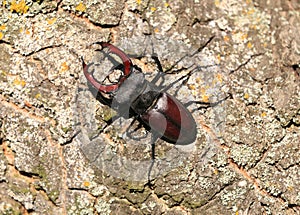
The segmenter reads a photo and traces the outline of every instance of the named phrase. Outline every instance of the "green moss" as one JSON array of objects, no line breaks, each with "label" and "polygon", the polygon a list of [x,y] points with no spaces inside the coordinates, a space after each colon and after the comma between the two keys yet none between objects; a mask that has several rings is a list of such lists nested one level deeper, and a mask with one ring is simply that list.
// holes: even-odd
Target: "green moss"
[{"label": "green moss", "polygon": [[28,187],[22,187],[18,184],[10,184],[9,186],[12,191],[17,194],[21,193],[22,194],[30,193],[30,191]]},{"label": "green moss", "polygon": [[108,107],[106,107],[102,109],[102,113],[101,116],[102,114],[102,119],[107,122],[108,121],[110,120],[117,115],[116,111],[115,111],[112,109]]},{"label": "green moss", "polygon": [[1,80],[4,80],[4,78],[6,82],[7,80],[7,72],[3,70],[0,70],[0,76]]},{"label": "green moss", "polygon": [[207,200],[199,200],[197,201],[191,201],[187,203],[189,203],[188,207],[193,208],[198,208],[207,203]]},{"label": "green moss", "polygon": [[62,127],[62,131],[65,133],[67,133],[73,128],[69,127]]},{"label": "green moss", "polygon": [[[49,182],[48,177],[47,171],[43,165],[38,165],[34,170],[34,172],[40,176],[42,181],[45,185],[45,186],[49,188],[49,192],[47,192],[49,199],[54,202],[58,199],[60,193],[59,190],[52,190],[53,186],[49,185],[52,182]],[[41,159],[41,163],[45,163],[46,162],[45,159],[47,158],[39,158]],[[39,187],[36,187],[36,189],[39,189]]]},{"label": "green moss", "polygon": [[34,172],[40,176],[38,177],[42,177],[40,178],[45,179],[47,175],[45,167],[39,164],[39,165],[34,168],[33,171]]},{"label": "green moss", "polygon": [[143,183],[130,183],[126,184],[126,190],[129,190],[137,192],[143,192],[145,188]]},{"label": "green moss", "polygon": [[0,211],[1,212],[3,212],[3,215],[22,215],[22,212],[18,210],[16,210],[12,208],[7,208],[3,211]]},{"label": "green moss", "polygon": [[59,194],[59,190],[54,190],[52,191],[48,194],[48,197],[54,202],[58,199],[60,192]]}]

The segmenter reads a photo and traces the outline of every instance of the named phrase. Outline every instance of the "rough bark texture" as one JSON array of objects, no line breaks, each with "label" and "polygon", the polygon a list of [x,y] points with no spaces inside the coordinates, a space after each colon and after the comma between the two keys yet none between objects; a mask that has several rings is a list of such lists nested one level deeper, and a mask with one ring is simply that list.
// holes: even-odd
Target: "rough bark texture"
[{"label": "rough bark texture", "polygon": [[[222,0],[176,0],[172,1],[148,0],[95,1],[85,0],[37,1],[29,0],[13,1],[3,1],[0,10],[0,168],[0,214],[181,214],[300,214],[300,47],[300,3],[296,0],[254,1]],[[134,63],[141,67],[149,80],[159,71],[151,56],[155,54],[161,60],[163,69],[169,73],[159,82],[165,86],[175,82],[168,91],[184,103],[190,103],[189,109],[197,122],[197,140],[190,146],[176,146],[162,140],[157,140],[155,152],[156,160],[150,173],[151,185],[147,181],[151,159],[151,133],[137,122],[130,125],[133,119],[118,119],[108,126],[109,119],[116,115],[109,107],[98,101],[88,87],[82,71],[81,56],[88,62],[93,58],[93,49],[88,45],[97,41],[111,42],[135,58]]]}]

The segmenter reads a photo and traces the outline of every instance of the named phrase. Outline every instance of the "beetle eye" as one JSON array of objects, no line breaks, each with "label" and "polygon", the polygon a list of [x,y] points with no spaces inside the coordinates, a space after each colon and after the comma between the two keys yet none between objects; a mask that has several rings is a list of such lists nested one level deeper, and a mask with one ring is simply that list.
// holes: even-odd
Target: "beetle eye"
[{"label": "beetle eye", "polygon": [[147,106],[148,108],[150,104],[149,104],[151,101],[149,95],[145,94],[141,95],[141,96],[137,98],[137,102],[136,103],[138,108],[147,109]]},{"label": "beetle eye", "polygon": [[141,103],[143,103],[143,106],[147,109],[155,103],[157,95],[158,95],[158,93],[154,91],[148,91],[148,92],[142,95],[141,98]]}]

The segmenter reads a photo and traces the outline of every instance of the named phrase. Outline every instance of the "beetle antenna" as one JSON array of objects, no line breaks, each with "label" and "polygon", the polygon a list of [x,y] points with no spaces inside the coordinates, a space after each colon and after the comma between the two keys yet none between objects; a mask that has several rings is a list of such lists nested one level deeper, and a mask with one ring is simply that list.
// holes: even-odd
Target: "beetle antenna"
[{"label": "beetle antenna", "polygon": [[152,50],[151,57],[154,61],[157,66],[159,71],[152,80],[151,83],[155,84],[161,77],[163,80],[162,82],[164,82],[164,79],[165,74],[163,70],[163,68],[160,61],[158,57],[158,55],[154,50],[154,44],[151,38],[151,48]]}]

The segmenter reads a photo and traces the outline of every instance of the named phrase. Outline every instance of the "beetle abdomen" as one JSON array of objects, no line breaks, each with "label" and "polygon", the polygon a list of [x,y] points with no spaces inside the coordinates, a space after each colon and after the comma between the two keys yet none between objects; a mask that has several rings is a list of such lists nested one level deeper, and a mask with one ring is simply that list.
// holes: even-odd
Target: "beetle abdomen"
[{"label": "beetle abdomen", "polygon": [[195,121],[190,112],[183,105],[183,104],[174,97],[164,92],[160,94],[160,95],[156,102],[151,108],[141,115],[141,119],[152,129],[156,132],[163,136],[161,137],[167,140],[167,141],[179,144],[188,144],[193,142],[196,138],[197,130]]}]

